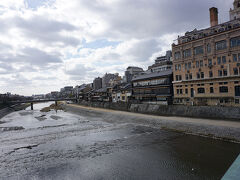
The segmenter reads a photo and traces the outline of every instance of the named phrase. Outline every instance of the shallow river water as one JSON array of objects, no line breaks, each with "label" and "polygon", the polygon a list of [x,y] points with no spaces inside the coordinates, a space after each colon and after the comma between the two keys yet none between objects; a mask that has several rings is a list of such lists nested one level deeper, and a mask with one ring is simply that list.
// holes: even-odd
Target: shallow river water
[{"label": "shallow river water", "polygon": [[11,113],[0,120],[0,179],[87,179],[186,179],[220,179],[238,155],[240,151],[240,145],[228,142],[200,137],[164,130],[149,126],[145,126],[137,123],[137,119],[131,122],[115,121],[113,116],[111,120],[100,114],[91,112],[74,114],[69,112],[59,111],[58,112],[52,111],[47,113],[39,112],[42,108],[50,105],[52,103],[34,104],[34,111],[27,109],[22,111]]}]

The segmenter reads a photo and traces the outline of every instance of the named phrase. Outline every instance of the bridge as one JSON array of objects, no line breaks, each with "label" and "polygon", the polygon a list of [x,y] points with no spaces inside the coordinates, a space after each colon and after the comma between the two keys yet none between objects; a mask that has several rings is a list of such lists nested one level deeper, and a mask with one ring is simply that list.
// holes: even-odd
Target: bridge
[{"label": "bridge", "polygon": [[31,103],[31,110],[33,110],[33,104],[36,103],[49,102],[53,101],[51,102],[55,102],[55,105],[57,105],[57,102],[60,101],[77,101],[77,98],[57,98],[55,99],[44,99],[28,100],[12,101],[11,101],[8,103],[14,104],[29,103]]}]

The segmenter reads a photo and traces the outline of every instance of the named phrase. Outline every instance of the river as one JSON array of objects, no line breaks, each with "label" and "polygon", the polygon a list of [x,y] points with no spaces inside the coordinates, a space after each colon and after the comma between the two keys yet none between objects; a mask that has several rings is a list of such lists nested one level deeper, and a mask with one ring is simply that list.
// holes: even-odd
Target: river
[{"label": "river", "polygon": [[82,113],[75,114],[63,111],[53,111],[46,113],[39,111],[44,107],[48,107],[51,103],[34,104],[34,111],[28,109],[12,113],[0,119],[0,179],[33,179],[35,180],[50,179],[134,179],[138,180],[143,179],[220,179],[231,165],[240,152],[240,145],[228,142],[184,134],[165,130],[151,126],[142,125],[135,120],[133,121],[115,121],[114,117],[105,116],[96,112]]}]

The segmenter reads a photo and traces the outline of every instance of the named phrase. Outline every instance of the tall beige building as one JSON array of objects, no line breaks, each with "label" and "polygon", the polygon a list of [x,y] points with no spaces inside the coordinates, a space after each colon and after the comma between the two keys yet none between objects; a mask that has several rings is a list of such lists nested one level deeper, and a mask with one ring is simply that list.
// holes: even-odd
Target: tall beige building
[{"label": "tall beige building", "polygon": [[190,32],[186,32],[184,36],[178,38],[178,42],[172,45],[173,57],[173,69],[174,79],[173,83],[174,89],[174,104],[199,105],[214,105],[235,106],[239,106],[240,102],[240,0],[234,0],[234,9],[230,9],[230,21],[222,24],[218,24],[218,12],[217,8],[210,8],[210,21],[211,27],[200,30],[194,30]]}]

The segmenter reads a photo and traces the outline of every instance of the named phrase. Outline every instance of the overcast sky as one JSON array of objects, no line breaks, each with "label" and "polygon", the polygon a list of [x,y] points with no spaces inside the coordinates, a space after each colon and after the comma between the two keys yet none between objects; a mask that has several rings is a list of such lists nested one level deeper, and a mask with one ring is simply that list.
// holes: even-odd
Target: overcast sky
[{"label": "overcast sky", "polygon": [[90,83],[95,77],[104,75],[105,72],[112,73],[119,72],[121,76],[125,70],[129,65],[139,66],[145,69],[154,62],[155,58],[160,55],[164,55],[166,50],[171,49],[171,45],[177,37],[187,31],[208,27],[209,25],[209,8],[215,5],[219,10],[219,18],[221,23],[229,20],[229,10],[232,5],[233,0],[117,0],[0,0],[0,93],[10,92],[25,95],[39,94],[46,93],[59,89],[64,86],[69,85],[75,86],[83,83]]}]

